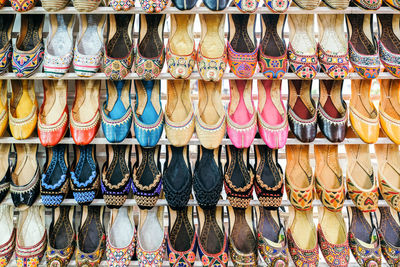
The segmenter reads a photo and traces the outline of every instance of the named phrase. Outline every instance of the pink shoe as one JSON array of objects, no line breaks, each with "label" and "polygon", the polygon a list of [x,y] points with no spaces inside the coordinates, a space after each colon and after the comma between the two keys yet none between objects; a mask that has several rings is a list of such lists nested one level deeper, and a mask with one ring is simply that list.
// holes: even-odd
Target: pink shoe
[{"label": "pink shoe", "polygon": [[258,116],[258,124],[259,132],[266,145],[272,149],[284,148],[288,135],[288,125],[286,109],[281,98],[281,80],[258,80],[258,108],[257,112]]},{"label": "pink shoe", "polygon": [[253,101],[252,100],[252,80],[230,80],[230,101],[228,109],[227,124],[227,133],[234,146],[238,148],[249,148],[253,141],[257,130],[257,125],[256,114]]}]

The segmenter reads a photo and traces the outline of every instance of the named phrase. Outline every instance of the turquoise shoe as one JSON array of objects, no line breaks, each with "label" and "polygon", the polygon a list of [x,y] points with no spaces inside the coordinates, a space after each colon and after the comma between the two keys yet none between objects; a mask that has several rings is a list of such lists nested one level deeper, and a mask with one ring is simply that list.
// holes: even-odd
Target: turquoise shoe
[{"label": "turquoise shoe", "polygon": [[103,132],[107,140],[111,143],[118,143],[123,141],[127,136],[129,134],[133,116],[132,113],[130,93],[131,87],[131,80],[113,81],[109,80],[106,84],[107,90],[107,98],[103,105],[101,110],[102,116],[102,126]]},{"label": "turquoise shoe", "polygon": [[134,117],[135,115],[134,129],[137,140],[142,147],[154,147],[158,142],[162,134],[164,125],[160,94],[160,80],[154,80],[146,81],[142,80],[135,80],[136,100],[135,110]]}]

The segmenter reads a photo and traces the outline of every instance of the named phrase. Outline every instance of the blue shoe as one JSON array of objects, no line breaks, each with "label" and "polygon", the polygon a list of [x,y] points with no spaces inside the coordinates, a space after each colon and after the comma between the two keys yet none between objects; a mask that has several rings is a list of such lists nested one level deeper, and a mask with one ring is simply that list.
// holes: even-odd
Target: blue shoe
[{"label": "blue shoe", "polygon": [[103,132],[107,140],[111,143],[117,143],[121,142],[126,138],[129,133],[132,122],[132,113],[130,93],[131,87],[131,81],[126,80],[120,81],[113,81],[109,80],[106,84],[107,90],[107,98],[103,105],[101,109],[102,117],[102,126]]},{"label": "blue shoe", "polygon": [[162,134],[164,125],[160,94],[160,80],[154,80],[147,81],[141,80],[135,80],[135,88],[137,100],[136,101],[134,117],[135,115],[134,129],[137,140],[142,147],[154,147],[158,142]]}]

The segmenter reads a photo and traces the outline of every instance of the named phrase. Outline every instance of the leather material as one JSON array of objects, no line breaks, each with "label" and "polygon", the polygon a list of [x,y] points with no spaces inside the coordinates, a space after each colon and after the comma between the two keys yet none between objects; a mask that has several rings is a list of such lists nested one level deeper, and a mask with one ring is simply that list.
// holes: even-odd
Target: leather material
[{"label": "leather material", "polygon": [[400,37],[398,33],[398,26],[396,26],[396,21],[398,21],[399,17],[395,15],[389,15],[387,16],[377,16],[379,23],[379,31],[380,33],[378,46],[379,48],[380,59],[385,69],[395,77],[400,78]]},{"label": "leather material", "polygon": [[230,1],[224,0],[203,0],[204,5],[209,9],[213,11],[219,11],[223,10],[228,6],[229,2]]},{"label": "leather material", "polygon": [[196,5],[197,1],[198,0],[172,0],[173,3],[176,8],[180,10],[190,10]]}]

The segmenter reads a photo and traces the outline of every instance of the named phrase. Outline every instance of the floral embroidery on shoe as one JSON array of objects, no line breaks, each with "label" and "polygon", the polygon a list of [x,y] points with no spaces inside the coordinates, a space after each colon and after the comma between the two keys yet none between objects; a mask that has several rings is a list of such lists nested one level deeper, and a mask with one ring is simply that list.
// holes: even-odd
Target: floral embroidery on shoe
[{"label": "floral embroidery on shoe", "polygon": [[327,53],[319,44],[318,46],[318,56],[321,67],[324,72],[325,73],[329,76],[334,79],[342,79],[346,78],[349,72],[349,57],[347,53],[342,55],[334,55]]},{"label": "floral embroidery on shoe", "polygon": [[284,235],[283,233],[282,237],[283,241],[279,243],[274,243],[270,242],[263,236],[261,232],[258,232],[258,249],[263,259],[266,264],[266,266],[288,266],[289,262],[289,254],[287,246]]},{"label": "floral embroidery on shoe", "polygon": [[373,186],[371,190],[365,191],[360,190],[360,188],[355,185],[352,180],[348,175],[347,177],[347,188],[350,199],[351,199],[358,209],[364,212],[373,212],[377,209],[378,203],[378,188],[376,184],[376,180],[372,177],[373,181]]},{"label": "floral embroidery on shoe", "polygon": [[10,39],[7,44],[1,49],[0,50],[0,74],[1,74],[8,70],[9,65],[10,65],[13,53],[12,43]]},{"label": "floral embroidery on shoe", "polygon": [[140,3],[143,10],[147,13],[158,13],[164,10],[168,4],[169,0],[140,0]]},{"label": "floral embroidery on shoe", "polygon": [[18,12],[24,12],[28,11],[34,7],[37,1],[38,0],[11,0],[11,5],[14,10]]},{"label": "floral embroidery on shoe", "polygon": [[73,53],[72,51],[63,56],[56,56],[50,55],[47,53],[45,53],[44,58],[44,71],[47,75],[49,77],[56,78],[60,78],[65,74],[67,73],[70,67],[73,57]]},{"label": "floral embroidery on shoe", "polygon": [[379,40],[378,47],[379,45],[379,50],[380,60],[387,71],[397,78],[400,78],[400,54],[397,54],[389,51],[389,49],[380,41]]},{"label": "floral embroidery on shoe", "polygon": [[10,238],[8,241],[3,244],[0,245],[0,266],[7,266],[10,261],[14,251],[15,247],[16,233],[16,229],[14,228]]},{"label": "floral embroidery on shoe", "polygon": [[289,65],[291,69],[299,78],[304,79],[312,79],[315,77],[319,70],[318,63],[318,58],[317,53],[313,55],[301,55],[300,52],[296,51],[295,50],[289,42],[288,53]]},{"label": "floral embroidery on shoe", "polygon": [[321,225],[318,225],[318,242],[320,246],[320,248],[325,260],[329,266],[333,266],[344,267],[348,266],[348,265],[350,258],[350,250],[348,242],[348,240],[341,244],[333,244],[328,241],[325,236],[322,230]]},{"label": "floral embroidery on shoe", "polygon": [[84,55],[79,53],[77,48],[75,46],[74,51],[74,55],[73,64],[75,73],[79,76],[85,77],[89,77],[93,75],[98,72],[98,71],[101,66],[101,61],[103,57],[103,53],[102,48],[99,53],[95,55]]},{"label": "floral embroidery on shoe", "polygon": [[178,55],[173,53],[168,42],[166,49],[166,60],[168,68],[168,72],[170,73],[173,78],[178,79],[178,78],[187,79],[191,74],[193,70],[196,60],[196,51],[194,46],[193,49],[192,53],[191,53],[187,55]]},{"label": "floral embroidery on shoe", "polygon": [[253,52],[249,53],[240,53],[235,51],[232,47],[229,41],[228,43],[228,62],[231,70],[237,77],[242,78],[250,78],[254,75],[257,65],[258,46]]},{"label": "floral embroidery on shoe", "polygon": [[382,4],[382,0],[353,0],[353,1],[355,4],[363,9],[370,10],[376,10],[380,8]]},{"label": "floral embroidery on shoe", "polygon": [[135,64],[135,70],[139,78],[146,80],[151,80],[157,78],[161,72],[163,67],[165,56],[164,46],[160,53],[157,57],[153,58],[146,58],[141,55],[138,48],[136,53]]},{"label": "floral embroidery on shoe", "polygon": [[212,266],[219,267],[227,267],[229,258],[228,257],[228,238],[225,234],[224,243],[222,249],[219,253],[213,254],[207,253],[205,250],[202,246],[200,242],[198,243],[199,249],[199,257],[204,267],[208,267]]},{"label": "floral embroidery on shoe", "polygon": [[390,266],[399,266],[400,264],[400,247],[395,246],[386,241],[383,234],[382,233],[380,229],[378,232],[381,248],[382,253],[386,261],[389,265]]},{"label": "floral embroidery on shoe", "polygon": [[234,2],[236,6],[240,11],[248,13],[252,13],[256,11],[258,7],[259,3],[259,0],[234,0]]},{"label": "floral embroidery on shoe", "polygon": [[138,239],[137,244],[137,253],[138,263],[140,267],[145,267],[150,266],[157,267],[161,267],[163,262],[163,257],[165,253],[166,249],[166,237],[164,233],[164,238],[161,245],[157,250],[151,251],[145,251],[142,247],[140,243],[140,239]]},{"label": "floral embroidery on shoe", "polygon": [[318,246],[318,242],[316,242],[316,246],[312,249],[306,250],[299,248],[296,243],[292,236],[291,231],[289,228],[287,231],[288,246],[290,254],[294,264],[298,267],[303,266],[314,267],[318,266],[319,258]]},{"label": "floral embroidery on shoe", "polygon": [[232,263],[233,261],[234,266],[256,266],[258,262],[257,259],[257,253],[258,255],[257,249],[248,253],[243,253],[238,250],[235,246],[233,241],[230,236],[229,239],[229,252],[231,257]]},{"label": "floral embroidery on shoe", "polygon": [[315,179],[315,183],[316,193],[318,197],[321,201],[325,208],[329,210],[334,212],[338,212],[342,210],[344,202],[345,196],[345,190],[344,181],[343,177],[339,177],[341,185],[340,188],[334,190],[330,190],[326,188],[324,188],[319,182],[319,178]]},{"label": "floral embroidery on shoe", "polygon": [[349,42],[349,55],[350,61],[353,67],[360,76],[366,79],[373,79],[378,77],[380,70],[380,66],[379,53],[377,48],[375,55],[366,55],[358,53],[351,42]]},{"label": "floral embroidery on shoe", "polygon": [[106,249],[106,253],[107,263],[109,267],[116,267],[129,266],[131,261],[131,259],[134,255],[136,243],[136,231],[133,236],[132,240],[129,245],[123,248],[115,248],[111,243],[108,237],[107,236]]},{"label": "floral embroidery on shoe", "polygon": [[72,245],[67,247],[64,249],[57,249],[51,248],[49,244],[47,247],[46,259],[48,266],[68,266],[69,263],[74,253],[75,247],[75,240]]},{"label": "floral embroidery on shoe", "polygon": [[312,202],[314,199],[314,177],[309,177],[311,182],[309,187],[305,189],[299,189],[293,188],[286,176],[285,182],[285,186],[287,194],[287,196],[291,203],[293,207],[297,209],[298,210],[303,211],[310,210],[312,207]]},{"label": "floral embroidery on shoe", "polygon": [[286,12],[289,7],[291,3],[291,0],[264,0],[266,7],[274,13],[282,13]]},{"label": "floral embroidery on shoe", "polygon": [[17,77],[21,78],[30,76],[38,69],[42,62],[44,55],[44,47],[43,42],[39,42],[39,43],[33,50],[29,52],[25,52],[21,51],[14,46],[14,50],[12,58],[13,58],[12,63],[12,68]]},{"label": "floral embroidery on shoe", "polygon": [[107,49],[104,58],[103,66],[106,77],[112,80],[123,80],[131,71],[132,64],[133,58],[132,60],[133,54],[133,47],[132,45],[130,53],[124,58],[113,58],[107,55]]},{"label": "floral embroidery on shoe", "polygon": [[380,243],[377,235],[374,229],[374,233],[371,237],[372,246],[366,247],[361,244],[357,239],[354,234],[350,231],[348,236],[349,244],[351,250],[353,255],[357,262],[361,266],[370,266],[374,267],[377,266],[381,266],[381,252]]},{"label": "floral embroidery on shoe", "polygon": [[186,251],[182,252],[176,250],[172,248],[172,246],[170,242],[169,236],[167,236],[167,253],[170,265],[170,266],[175,267],[182,267],[186,266],[188,267],[192,266],[195,262],[196,258],[197,244],[197,235],[195,234],[190,248]]},{"label": "floral embroidery on shoe", "polygon": [[227,55],[227,49],[225,46],[224,51],[222,56],[218,58],[209,58],[203,55],[201,49],[201,45],[199,45],[197,55],[197,64],[199,73],[202,79],[206,81],[212,81],[216,82],[220,80],[222,77],[225,71],[228,62]]},{"label": "floral embroidery on shoe", "polygon": [[260,70],[267,79],[282,79],[285,74],[287,71],[287,51],[285,51],[283,55],[278,57],[268,56],[263,53],[262,49],[259,48],[259,57],[258,61],[260,68]]},{"label": "floral embroidery on shoe", "polygon": [[109,6],[111,6],[114,10],[119,11],[124,10],[122,11],[127,11],[131,8],[135,6],[135,1],[133,0],[112,0],[109,2]]},{"label": "floral embroidery on shoe", "polygon": [[400,212],[400,191],[389,184],[383,176],[384,175],[379,174],[378,176],[379,182],[379,189],[380,193],[385,201],[394,209],[399,212]]}]

